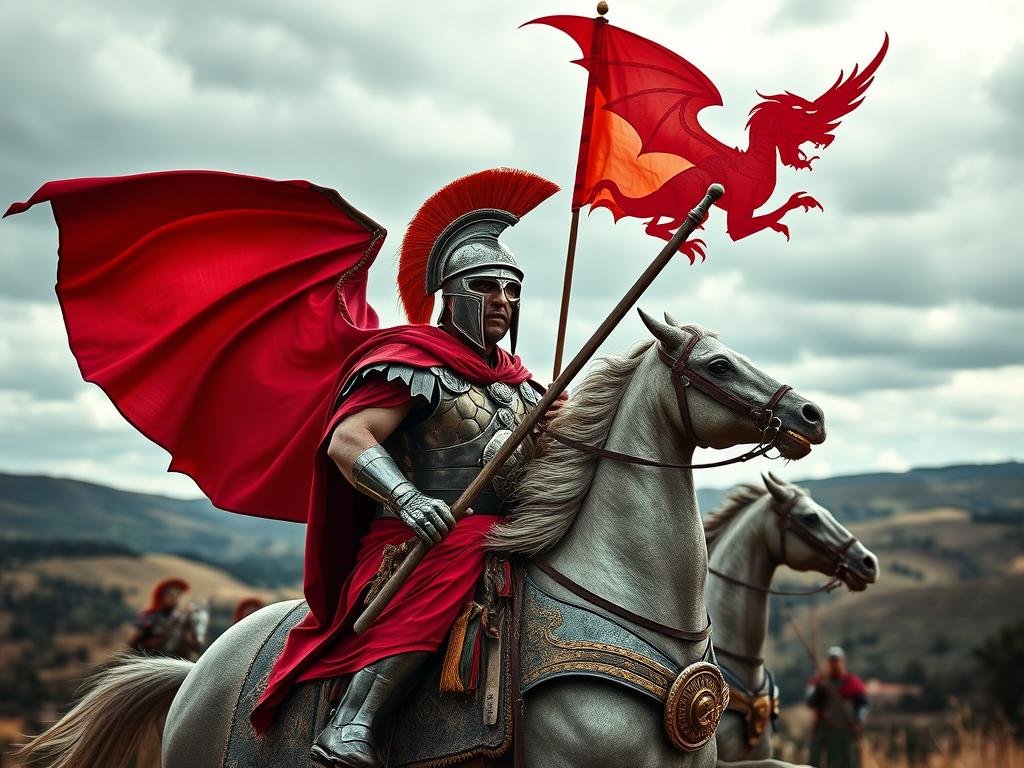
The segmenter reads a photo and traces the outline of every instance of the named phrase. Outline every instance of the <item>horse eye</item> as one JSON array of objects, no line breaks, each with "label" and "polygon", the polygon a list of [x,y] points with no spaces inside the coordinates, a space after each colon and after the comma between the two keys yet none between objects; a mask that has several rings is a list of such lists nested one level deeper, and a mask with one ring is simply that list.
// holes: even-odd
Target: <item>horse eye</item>
[{"label": "horse eye", "polygon": [[733,372],[736,370],[730,361],[720,358],[711,362],[707,367],[708,371],[714,375],[725,375]]},{"label": "horse eye", "polygon": [[819,525],[821,521],[819,516],[816,512],[811,512],[804,516],[804,523],[809,527],[815,527]]}]

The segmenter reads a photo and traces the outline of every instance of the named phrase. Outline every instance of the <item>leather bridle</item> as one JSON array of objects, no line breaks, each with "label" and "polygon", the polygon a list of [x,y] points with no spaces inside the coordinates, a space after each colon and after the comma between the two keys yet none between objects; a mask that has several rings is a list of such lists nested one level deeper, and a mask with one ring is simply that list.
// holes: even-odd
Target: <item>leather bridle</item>
[{"label": "leather bridle", "polygon": [[669,469],[698,469],[719,467],[743,462],[764,455],[774,446],[783,426],[781,419],[773,414],[783,396],[793,388],[782,383],[765,404],[759,404],[730,392],[690,367],[690,357],[698,343],[705,337],[706,332],[696,326],[682,326],[682,330],[689,332],[690,337],[678,355],[672,357],[659,342],[658,356],[669,369],[684,434],[701,448],[710,447],[698,437],[694,429],[687,400],[687,389],[692,387],[734,412],[751,418],[761,434],[760,442],[753,448],[738,456],[715,462],[691,464],[661,462],[586,444],[568,437],[542,424],[538,429],[560,443],[580,451],[619,462]]},{"label": "leather bridle", "polygon": [[786,534],[790,532],[800,538],[813,550],[830,558],[833,564],[830,581],[816,588],[809,590],[776,590],[751,583],[723,573],[709,566],[708,571],[715,576],[735,585],[766,594],[785,596],[805,596],[833,590],[843,583],[843,576],[849,569],[845,559],[846,553],[857,540],[853,535],[837,548],[817,537],[792,513],[803,494],[795,490],[793,495],[783,503],[779,503],[772,499],[771,509],[778,518],[780,557],[782,563],[786,563]]},{"label": "leather bridle", "polygon": [[659,344],[658,353],[661,360],[669,367],[684,431],[698,446],[705,448],[710,447],[700,439],[694,430],[686,395],[687,388],[692,387],[735,412],[750,417],[762,434],[762,445],[772,445],[782,426],[781,418],[774,416],[774,410],[782,398],[793,387],[781,384],[765,405],[761,405],[733,394],[691,367],[690,358],[696,346],[706,335],[703,330],[694,326],[684,326],[682,330],[688,331],[691,336],[678,355],[673,357]]}]

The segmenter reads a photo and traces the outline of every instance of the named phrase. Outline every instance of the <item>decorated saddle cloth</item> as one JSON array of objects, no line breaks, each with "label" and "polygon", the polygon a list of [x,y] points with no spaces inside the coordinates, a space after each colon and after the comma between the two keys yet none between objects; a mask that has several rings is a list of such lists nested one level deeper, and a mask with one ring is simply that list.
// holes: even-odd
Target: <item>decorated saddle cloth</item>
[{"label": "decorated saddle cloth", "polygon": [[626,623],[596,608],[559,598],[526,575],[522,605],[520,653],[518,661],[522,693],[553,679],[570,676],[589,676],[627,687],[653,699],[664,707],[663,723],[666,736],[677,749],[685,753],[701,748],[712,738],[729,699],[729,689],[715,661],[713,647],[705,635],[706,651],[703,659],[682,667],[666,653],[628,627]]},{"label": "decorated saddle cloth", "polygon": [[[453,627],[447,648],[443,648],[429,671],[392,716],[387,728],[386,765],[396,768],[439,768],[474,758],[491,761],[507,754],[512,743],[514,604],[518,602],[508,562],[489,558],[476,600],[469,604]],[[307,753],[344,689],[335,680],[318,680],[296,685],[283,703],[271,728],[262,736],[255,735],[248,717],[264,689],[273,663],[282,649],[287,634],[309,611],[304,601],[286,614],[261,646],[248,672],[237,700],[222,764],[224,768],[261,768],[265,766],[307,766]]]}]

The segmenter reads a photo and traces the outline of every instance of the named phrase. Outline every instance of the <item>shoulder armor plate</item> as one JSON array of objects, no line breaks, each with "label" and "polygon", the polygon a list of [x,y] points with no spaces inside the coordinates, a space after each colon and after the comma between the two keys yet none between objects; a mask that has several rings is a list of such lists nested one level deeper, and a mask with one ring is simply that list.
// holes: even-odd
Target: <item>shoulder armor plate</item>
[{"label": "shoulder armor plate", "polygon": [[429,369],[449,393],[456,395],[464,394],[470,390],[470,383],[449,369],[435,366]]},{"label": "shoulder armor plate", "polygon": [[423,369],[404,364],[390,363],[378,363],[361,369],[348,379],[341,391],[340,399],[344,399],[371,377],[380,377],[387,381],[401,381],[409,387],[410,395],[415,398],[419,397],[429,402],[433,402],[438,391],[438,377],[435,373],[438,369]]}]

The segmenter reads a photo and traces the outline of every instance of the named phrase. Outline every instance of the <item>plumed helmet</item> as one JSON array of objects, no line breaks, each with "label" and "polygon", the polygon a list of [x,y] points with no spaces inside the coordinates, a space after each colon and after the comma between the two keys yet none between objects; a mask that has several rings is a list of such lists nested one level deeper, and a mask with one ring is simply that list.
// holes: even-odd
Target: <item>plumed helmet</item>
[{"label": "plumed helmet", "polygon": [[[534,174],[510,168],[499,168],[479,172],[458,179],[432,195],[421,207],[407,229],[399,255],[399,291],[408,319],[414,323],[428,323],[432,312],[435,293],[440,290],[450,314],[446,320],[470,345],[482,352],[485,348],[483,295],[472,288],[473,281],[485,277],[521,284],[524,273],[511,251],[498,238],[502,232],[558,190],[556,185]],[[513,353],[517,338],[519,311],[518,301],[513,301],[509,332]]]}]

